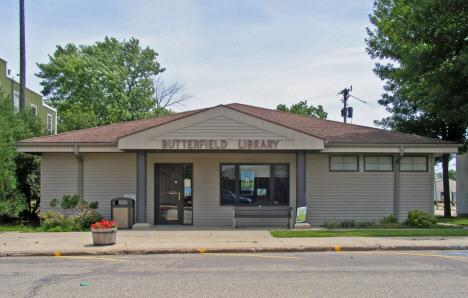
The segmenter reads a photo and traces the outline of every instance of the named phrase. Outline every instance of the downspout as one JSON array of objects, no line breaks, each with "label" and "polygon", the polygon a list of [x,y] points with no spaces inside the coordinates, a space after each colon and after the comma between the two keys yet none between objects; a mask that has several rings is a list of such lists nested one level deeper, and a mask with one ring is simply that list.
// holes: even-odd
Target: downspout
[{"label": "downspout", "polygon": [[398,218],[399,204],[399,195],[400,183],[399,183],[400,161],[402,158],[404,154],[404,146],[401,146],[399,155],[396,160],[395,165],[395,173],[394,192],[394,215],[397,219]]},{"label": "downspout", "polygon": [[83,193],[83,160],[78,151],[78,146],[74,146],[74,154],[78,161],[78,194],[79,194],[82,201],[84,200]]}]

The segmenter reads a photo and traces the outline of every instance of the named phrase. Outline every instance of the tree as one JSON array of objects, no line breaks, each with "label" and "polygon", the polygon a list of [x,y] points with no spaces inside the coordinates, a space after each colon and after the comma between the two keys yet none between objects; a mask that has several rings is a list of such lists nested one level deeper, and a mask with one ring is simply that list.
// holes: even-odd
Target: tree
[{"label": "tree", "polygon": [[[456,171],[454,170],[450,170],[448,171],[449,177],[449,179],[456,180]],[[443,177],[443,173],[439,172],[437,172],[435,176],[436,179],[442,179]]]},{"label": "tree", "polygon": [[[468,2],[464,0],[381,0],[375,2],[370,21],[376,27],[373,31],[367,28],[368,37],[366,41],[368,54],[374,59],[386,60],[387,64],[377,63],[374,72],[387,83],[384,88],[386,92],[379,101],[393,116],[374,122],[380,126],[398,131],[426,136],[459,143],[465,143],[468,123]],[[443,155],[442,160],[445,199],[445,217],[450,217],[450,194],[448,182],[448,164],[451,156]]]},{"label": "tree", "polygon": [[155,109],[165,109],[171,106],[183,105],[185,101],[189,100],[194,97],[192,96],[194,95],[183,92],[185,88],[185,84],[177,82],[173,84],[166,88],[166,86],[159,75],[154,81],[154,86],[155,92],[153,96],[154,104]]},{"label": "tree", "polygon": [[328,113],[323,110],[323,106],[319,105],[317,106],[319,107],[314,107],[313,105],[309,106],[307,105],[307,101],[301,101],[298,103],[293,105],[289,108],[287,107],[283,104],[278,105],[277,108],[278,111],[282,111],[286,112],[293,113],[305,116],[322,119],[326,119],[328,114]]},{"label": "tree", "polygon": [[53,56],[49,56],[49,62],[45,64],[37,64],[41,71],[36,76],[42,79],[43,93],[47,102],[52,106],[56,108],[59,116],[58,131],[61,132],[141,119],[148,117],[163,115],[172,112],[166,109],[167,103],[162,108],[153,96],[155,93],[154,78],[164,70],[156,60],[158,54],[148,47],[144,49],[140,47],[138,39],[131,38],[127,41],[120,42],[114,38],[107,38],[102,42],[97,42],[90,46],[69,44],[64,47],[58,46]]},{"label": "tree", "polygon": [[13,144],[20,140],[46,134],[45,127],[41,122],[39,118],[34,115],[31,109],[16,111],[12,104],[11,97],[5,97],[0,88],[0,134],[2,137],[0,139],[0,217],[17,218],[21,212],[25,211],[29,214],[36,214],[39,208],[40,190],[40,158],[29,154],[17,153]]}]

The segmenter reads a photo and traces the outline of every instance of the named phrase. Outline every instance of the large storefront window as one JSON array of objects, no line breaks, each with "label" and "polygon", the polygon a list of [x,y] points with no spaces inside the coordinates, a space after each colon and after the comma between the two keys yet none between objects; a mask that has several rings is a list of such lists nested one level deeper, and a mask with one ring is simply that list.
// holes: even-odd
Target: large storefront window
[{"label": "large storefront window", "polygon": [[220,201],[221,205],[289,205],[289,165],[282,164],[260,165],[246,165],[233,164],[229,165],[221,165],[221,173],[220,190],[221,188]]}]

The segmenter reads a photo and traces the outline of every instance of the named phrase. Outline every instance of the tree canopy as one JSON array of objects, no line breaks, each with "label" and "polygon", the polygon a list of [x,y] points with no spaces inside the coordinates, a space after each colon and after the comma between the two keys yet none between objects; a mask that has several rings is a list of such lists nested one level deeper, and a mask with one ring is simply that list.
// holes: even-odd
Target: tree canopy
[{"label": "tree canopy", "polygon": [[16,111],[12,104],[12,97],[5,97],[0,88],[0,193],[0,217],[17,218],[22,211],[36,212],[39,205],[33,203],[33,201],[37,203],[40,198],[40,186],[39,182],[40,168],[39,164],[40,158],[36,156],[27,154],[17,153],[14,143],[20,140],[33,137],[40,136],[45,134],[45,127],[39,118],[34,115],[32,111],[28,108],[26,110]]},{"label": "tree canopy", "polygon": [[[380,0],[374,2],[374,9],[369,21],[376,27],[372,30],[368,28],[367,51],[371,58],[385,60],[386,64],[376,63],[375,74],[385,81],[384,93],[379,101],[392,115],[375,123],[380,126],[398,131],[426,136],[461,143],[466,143],[466,130],[468,126],[468,2],[464,0]],[[443,156],[444,188],[448,191],[448,156]],[[447,199],[445,213],[450,217],[450,205]]]},{"label": "tree canopy", "polygon": [[317,106],[319,107],[315,107],[312,105],[308,106],[306,101],[300,101],[299,103],[292,105],[289,109],[286,105],[282,104],[281,104],[277,106],[277,110],[280,111],[288,112],[310,117],[322,119],[326,119],[328,115],[328,113],[323,110],[323,106],[319,105]]},{"label": "tree canopy", "polygon": [[[456,180],[456,171],[454,170],[450,170],[448,171],[449,177],[449,179]],[[439,172],[438,171],[435,175],[435,178],[438,179],[442,179],[443,177],[443,173]]]},{"label": "tree canopy", "polygon": [[132,38],[127,41],[120,42],[116,39],[106,37],[103,42],[97,42],[92,45],[79,45],[69,44],[64,47],[58,46],[53,56],[49,56],[49,63],[37,64],[41,71],[37,75],[42,80],[40,84],[44,87],[42,92],[47,102],[57,109],[59,118],[58,123],[58,131],[61,132],[140,119],[170,113],[165,107],[160,108],[153,97],[155,93],[154,78],[164,70],[156,60],[158,54],[148,47],[143,49],[139,46],[139,39]]}]

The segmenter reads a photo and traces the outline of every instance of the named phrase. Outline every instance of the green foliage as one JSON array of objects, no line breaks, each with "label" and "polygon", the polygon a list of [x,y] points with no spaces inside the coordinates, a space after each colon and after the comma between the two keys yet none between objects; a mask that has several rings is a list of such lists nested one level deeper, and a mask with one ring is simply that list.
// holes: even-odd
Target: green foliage
[{"label": "green foliage", "polygon": [[73,209],[76,208],[80,200],[80,196],[76,194],[74,195],[63,195],[60,204],[61,204],[61,208],[65,210],[69,209]]},{"label": "green foliage", "polygon": [[98,209],[99,203],[100,202],[97,201],[89,203],[89,207],[90,209],[94,209],[94,210]]},{"label": "green foliage", "polygon": [[283,104],[278,105],[277,108],[278,111],[282,111],[292,113],[298,114],[304,116],[305,116],[322,119],[327,119],[327,117],[328,113],[323,110],[323,106],[319,105],[317,106],[319,107],[309,106],[307,105],[307,101],[302,101],[298,103],[293,105],[289,108],[287,107]]},{"label": "green foliage", "polygon": [[[450,170],[449,169],[448,174],[449,179],[456,180],[456,171],[454,170]],[[435,176],[437,180],[438,179],[442,179],[443,177],[443,173],[441,172],[437,172]]]},{"label": "green foliage", "polygon": [[81,229],[86,229],[90,228],[91,224],[93,224],[96,222],[101,221],[103,220],[103,216],[95,210],[90,210],[86,209],[72,216],[72,218],[79,222],[81,227]]},{"label": "green foliage", "polygon": [[12,97],[6,97],[0,88],[0,197],[0,217],[11,219],[18,218],[21,212],[25,211],[35,216],[39,206],[40,194],[39,178],[40,172],[39,157],[16,152],[16,148],[13,144],[20,140],[40,136],[45,134],[45,127],[29,108],[24,111],[16,111],[12,104]]},{"label": "green foliage", "polygon": [[[62,212],[56,210],[43,212],[40,216],[43,222],[42,227],[44,231],[52,232],[71,231],[81,231],[90,228],[90,225],[103,219],[102,215],[94,209],[98,209],[98,201],[90,203],[84,201],[80,201],[80,196],[76,194],[74,195],[63,195],[61,201],[54,198],[50,201],[50,206],[56,208],[60,202]],[[74,212],[74,214],[68,217],[68,211]]]},{"label": "green foliage", "polygon": [[412,227],[425,228],[429,228],[437,223],[436,219],[430,215],[424,212],[417,210],[413,210],[415,211],[410,211],[408,212],[408,216],[404,223],[406,225]]},{"label": "green foliage", "polygon": [[59,202],[56,198],[54,198],[50,201],[49,205],[50,203],[50,206],[55,208],[55,206],[56,208]]},{"label": "green foliage", "polygon": [[139,40],[134,38],[127,41],[120,42],[116,39],[106,37],[103,42],[97,42],[91,46],[69,44],[64,47],[58,46],[53,56],[49,56],[49,63],[36,65],[41,69],[37,76],[42,79],[43,93],[49,104],[58,110],[59,119],[58,128],[59,132],[88,128],[103,125],[141,119],[170,112],[163,107],[159,109],[153,97],[155,92],[153,78],[164,70],[156,60],[158,54],[149,47],[142,49],[139,44]]},{"label": "green foliage", "polygon": [[367,29],[369,37],[366,41],[368,46],[367,51],[373,59],[377,58],[393,62],[385,64],[377,63],[374,71],[381,79],[386,81],[385,93],[379,101],[393,116],[374,122],[378,125],[398,131],[462,143],[466,142],[466,129],[468,125],[468,50],[468,2],[461,0],[438,1],[434,0],[415,0],[403,1],[382,0],[374,2],[374,10],[369,20],[376,26],[374,30]]},{"label": "green foliage", "polygon": [[394,224],[398,223],[398,218],[396,217],[392,214],[388,215],[390,216],[384,217],[379,221],[382,225],[387,224]]},{"label": "green foliage", "polygon": [[[379,126],[397,131],[425,136],[458,143],[464,143],[464,147],[459,149],[459,153],[466,151],[467,145],[466,131],[468,126],[468,65],[468,2],[464,0],[408,0],[402,1],[380,0],[374,2],[374,9],[369,21],[375,26],[374,31],[368,28],[367,51],[371,58],[385,60],[386,64],[377,63],[373,72],[386,82],[385,93],[379,101],[392,115],[374,123]],[[446,216],[450,216],[449,190],[447,184],[445,188],[447,199],[444,203]],[[436,159],[436,163],[442,161],[444,169],[448,169],[449,159],[444,156]]]}]

